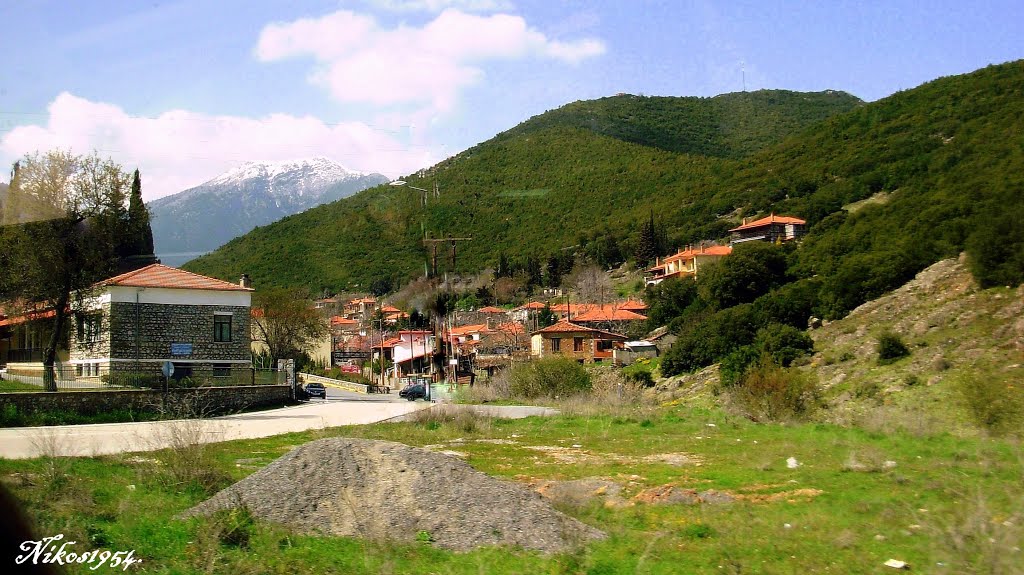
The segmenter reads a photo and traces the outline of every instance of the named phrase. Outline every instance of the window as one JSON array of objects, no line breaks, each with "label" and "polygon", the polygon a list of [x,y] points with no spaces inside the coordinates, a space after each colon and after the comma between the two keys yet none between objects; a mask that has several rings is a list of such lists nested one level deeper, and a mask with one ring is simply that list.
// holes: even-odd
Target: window
[{"label": "window", "polygon": [[560,350],[561,339],[559,338],[553,338],[549,341],[551,341],[551,351],[554,352],[559,352]]},{"label": "window", "polygon": [[602,352],[606,352],[612,350],[613,346],[612,341],[608,340],[596,340],[597,347],[597,351]]},{"label": "window", "polygon": [[80,344],[96,343],[99,339],[100,333],[100,316],[93,314],[79,314],[77,317],[77,339]]},{"label": "window", "polygon": [[573,352],[580,352],[584,351],[584,338],[580,337],[573,337]]},{"label": "window", "polygon": [[231,364],[222,364],[216,363],[212,365],[213,377],[229,377],[231,374]]},{"label": "window", "polygon": [[227,314],[216,314],[214,317],[214,342],[232,342],[232,316]]}]

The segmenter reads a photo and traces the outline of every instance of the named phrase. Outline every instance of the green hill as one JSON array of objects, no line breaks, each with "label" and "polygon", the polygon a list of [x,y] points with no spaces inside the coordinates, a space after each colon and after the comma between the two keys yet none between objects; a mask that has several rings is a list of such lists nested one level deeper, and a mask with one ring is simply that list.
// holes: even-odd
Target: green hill
[{"label": "green hill", "polygon": [[845,92],[833,91],[804,93],[780,90],[759,91],[724,94],[711,98],[683,97],[648,97],[625,94],[588,101],[578,101],[535,117],[499,135],[489,143],[522,136],[552,128],[578,128],[617,139],[674,152],[725,158],[739,158],[776,143],[781,139],[836,114],[849,111],[864,104],[861,100]]},{"label": "green hill", "polygon": [[[1024,62],[1014,62],[934,81],[868,105],[848,100],[851,111],[832,116],[788,137],[780,129],[775,143],[747,156],[742,152],[760,145],[696,119],[682,127],[665,125],[643,114],[666,108],[655,98],[620,97],[574,104],[536,118],[406,180],[422,188],[437,182],[442,193],[421,210],[418,193],[407,188],[382,186],[256,230],[185,266],[195,271],[229,279],[248,271],[260,285],[301,285],[340,291],[382,276],[406,279],[423,268],[422,225],[431,236],[471,236],[475,240],[459,244],[459,271],[473,271],[495,263],[502,250],[514,258],[545,257],[569,246],[612,259],[632,255],[639,227],[652,211],[674,247],[690,241],[723,237],[740,216],[776,211],[805,216],[814,227],[797,256],[798,268],[834,284],[829,305],[836,316],[869,297],[902,284],[925,266],[973,245],[976,253],[992,254],[993,278],[1013,277],[1014,242],[1024,242],[1014,216],[1021,214]],[[709,146],[695,155],[666,150],[696,141],[679,135],[702,122]],[[639,120],[628,126],[609,113],[585,127],[587,107],[632,111]],[[762,107],[776,93],[725,95],[724,100]],[[836,93],[789,97],[791,105],[822,109],[820,98],[836,99]],[[887,198],[848,215],[841,207],[881,193]],[[686,99],[686,105],[720,106],[714,99]],[[635,125],[662,126],[639,131],[645,137],[628,136]],[[809,118],[813,113],[798,112],[789,118]]]}]

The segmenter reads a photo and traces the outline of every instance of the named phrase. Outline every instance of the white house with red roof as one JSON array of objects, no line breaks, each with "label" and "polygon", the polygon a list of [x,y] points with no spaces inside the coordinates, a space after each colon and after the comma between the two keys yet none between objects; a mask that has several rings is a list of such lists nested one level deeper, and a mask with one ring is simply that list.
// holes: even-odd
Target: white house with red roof
[{"label": "white house with red roof", "polygon": [[790,216],[779,216],[772,213],[769,216],[748,222],[745,218],[740,226],[729,230],[732,235],[731,244],[733,245],[749,241],[783,242],[801,239],[806,233],[806,220]]},{"label": "white house with red roof", "polygon": [[646,270],[646,285],[656,285],[666,279],[677,277],[696,277],[699,273],[700,268],[708,263],[716,261],[732,253],[732,246],[706,246],[702,243],[697,247],[689,246],[685,249],[660,261],[654,266]]},{"label": "white house with red roof", "polygon": [[69,343],[69,364],[73,366],[77,377],[93,377],[121,372],[158,374],[166,362],[172,362],[175,380],[184,377],[243,380],[251,371],[251,288],[245,275],[239,285],[159,264],[152,265],[96,283],[94,294],[79,307],[72,309],[73,320]]}]

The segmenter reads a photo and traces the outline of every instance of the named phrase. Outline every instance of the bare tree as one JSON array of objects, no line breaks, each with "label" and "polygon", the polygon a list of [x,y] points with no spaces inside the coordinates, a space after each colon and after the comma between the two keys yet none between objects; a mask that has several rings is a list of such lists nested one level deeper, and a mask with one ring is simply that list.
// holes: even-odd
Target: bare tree
[{"label": "bare tree", "polygon": [[272,360],[283,358],[293,358],[328,333],[328,327],[324,317],[314,307],[309,297],[298,289],[269,289],[257,291],[253,307],[253,330],[252,339],[265,345]]},{"label": "bare tree", "polygon": [[576,266],[567,280],[576,293],[580,302],[603,304],[613,298],[613,291],[608,274],[595,264],[589,263]]}]

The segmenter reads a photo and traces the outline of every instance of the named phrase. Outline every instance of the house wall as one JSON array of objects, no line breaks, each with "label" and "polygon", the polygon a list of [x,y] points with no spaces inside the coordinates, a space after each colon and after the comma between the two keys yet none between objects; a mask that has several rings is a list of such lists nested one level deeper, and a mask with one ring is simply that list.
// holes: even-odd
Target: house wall
[{"label": "house wall", "polygon": [[[158,371],[165,361],[195,365],[197,369],[209,368],[214,363],[240,364],[247,368],[251,361],[251,320],[249,307],[236,305],[194,305],[105,301],[98,306],[103,315],[100,340],[93,344],[77,342],[77,329],[72,329],[70,363],[97,363],[112,370],[135,370],[137,360],[140,371]],[[218,313],[230,315],[232,324],[232,340],[228,342],[214,342],[214,318]],[[172,356],[171,343],[191,344],[191,353]]]},{"label": "house wall", "polygon": [[[562,356],[574,359],[580,359],[586,361],[593,361],[595,354],[595,340],[588,334],[579,333],[575,334],[571,333],[548,334],[542,335],[542,344],[540,357]],[[578,337],[583,339],[581,351],[574,351],[574,339]],[[555,351],[553,348],[553,340],[560,340],[559,350]]]}]

